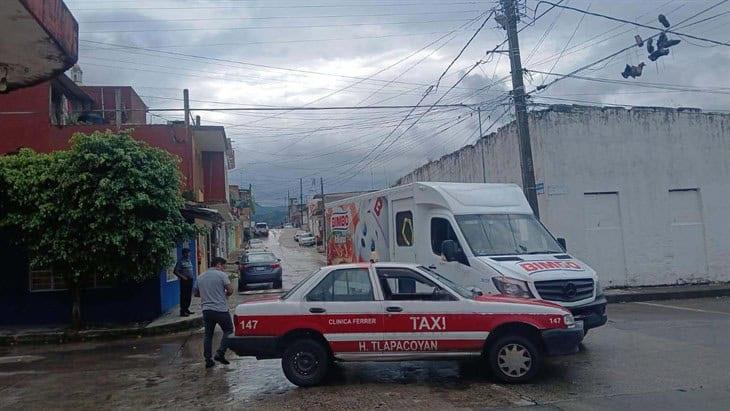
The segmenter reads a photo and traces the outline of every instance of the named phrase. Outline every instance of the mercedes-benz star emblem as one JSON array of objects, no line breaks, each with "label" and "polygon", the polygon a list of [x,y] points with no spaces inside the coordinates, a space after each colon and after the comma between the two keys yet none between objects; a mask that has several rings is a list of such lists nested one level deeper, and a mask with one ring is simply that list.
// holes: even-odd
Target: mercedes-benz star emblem
[{"label": "mercedes-benz star emblem", "polygon": [[577,287],[571,282],[572,283],[567,283],[563,288],[563,292],[566,297],[570,298],[574,298],[577,294]]}]

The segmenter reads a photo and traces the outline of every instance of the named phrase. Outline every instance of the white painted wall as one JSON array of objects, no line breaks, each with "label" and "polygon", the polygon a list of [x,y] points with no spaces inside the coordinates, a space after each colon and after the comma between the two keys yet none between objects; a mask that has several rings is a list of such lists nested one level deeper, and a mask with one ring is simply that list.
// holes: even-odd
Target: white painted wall
[{"label": "white painted wall", "polygon": [[[538,195],[542,220],[555,235],[567,239],[569,251],[596,268],[607,286],[671,284],[702,281],[730,281],[730,138],[730,115],[660,108],[636,108],[632,109],[571,106],[555,106],[548,111],[530,113],[530,123],[537,182],[544,182],[545,192]],[[485,149],[488,181],[521,183],[516,132],[513,123],[481,141],[419,168],[399,181],[481,181],[481,149]]]}]

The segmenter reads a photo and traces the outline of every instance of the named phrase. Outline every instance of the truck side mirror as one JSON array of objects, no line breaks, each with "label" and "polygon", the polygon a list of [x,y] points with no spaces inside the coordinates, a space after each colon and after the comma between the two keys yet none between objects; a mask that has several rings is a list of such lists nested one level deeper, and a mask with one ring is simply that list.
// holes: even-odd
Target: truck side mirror
[{"label": "truck side mirror", "polygon": [[452,240],[446,240],[441,243],[441,252],[445,259],[450,262],[456,260],[457,248],[456,242]]},{"label": "truck side mirror", "polygon": [[564,251],[567,251],[566,241],[565,238],[557,238],[557,241]]}]

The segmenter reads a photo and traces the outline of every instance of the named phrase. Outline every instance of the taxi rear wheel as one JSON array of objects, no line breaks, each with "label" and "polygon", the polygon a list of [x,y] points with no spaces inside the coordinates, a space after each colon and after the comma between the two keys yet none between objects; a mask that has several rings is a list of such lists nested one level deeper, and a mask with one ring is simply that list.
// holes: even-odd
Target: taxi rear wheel
[{"label": "taxi rear wheel", "polygon": [[536,376],[542,366],[543,358],[543,354],[532,339],[522,335],[507,335],[501,337],[490,346],[487,355],[490,366],[496,378],[502,381],[512,383],[521,383],[529,381]]},{"label": "taxi rear wheel", "polygon": [[299,339],[290,344],[284,351],[282,358],[282,368],[285,375],[289,381],[298,386],[303,387],[308,387],[318,385],[326,376],[330,366],[329,356],[325,347],[320,343],[311,339]]}]

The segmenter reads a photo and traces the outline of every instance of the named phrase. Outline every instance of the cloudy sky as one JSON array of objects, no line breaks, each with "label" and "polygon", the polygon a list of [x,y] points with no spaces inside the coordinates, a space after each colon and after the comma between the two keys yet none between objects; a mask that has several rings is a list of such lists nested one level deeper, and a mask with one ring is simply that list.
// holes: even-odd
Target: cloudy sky
[{"label": "cloudy sky", "polygon": [[[477,140],[478,134],[477,106],[481,109],[483,128],[497,127],[514,117],[509,105],[509,60],[505,54],[486,54],[507,38],[503,29],[491,18],[439,82],[439,78],[497,5],[495,1],[465,0],[65,0],[80,24],[80,61],[86,85],[132,85],[151,108],[182,108],[182,88],[190,89],[191,106],[207,125],[224,125],[235,147],[238,168],[231,173],[233,183],[253,184],[257,201],[269,205],[284,205],[287,192],[299,196],[299,177],[304,179],[304,195],[318,193],[320,176],[328,192],[384,187],[417,166]],[[578,74],[584,79],[567,78],[533,95],[532,103],[604,104],[700,107],[709,110],[730,110],[730,82],[726,73],[730,60],[728,47],[685,38],[668,56],[651,63],[644,49],[635,47]],[[632,44],[637,33],[645,38],[657,32],[556,7],[533,21],[552,6],[530,0],[521,3],[520,42],[524,68],[538,72],[566,73],[610,55]],[[680,32],[726,42],[730,40],[726,27],[730,22],[730,2],[690,0],[566,0],[561,4],[657,27],[657,14],[664,13]],[[418,106],[414,108],[389,108],[310,111],[204,111],[209,108],[366,106]],[[647,62],[641,78],[624,80],[620,74],[626,64],[635,64]],[[525,77],[528,91],[557,78],[553,75],[533,73]],[[150,118],[155,122],[182,118],[180,112],[159,112]]]}]

